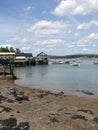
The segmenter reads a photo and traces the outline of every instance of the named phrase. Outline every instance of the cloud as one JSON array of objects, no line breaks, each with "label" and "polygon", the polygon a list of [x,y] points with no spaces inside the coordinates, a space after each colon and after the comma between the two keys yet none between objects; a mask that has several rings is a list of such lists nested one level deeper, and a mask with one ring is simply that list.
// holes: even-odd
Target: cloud
[{"label": "cloud", "polygon": [[51,12],[55,15],[59,16],[72,15],[85,15],[89,14],[93,12],[98,12],[98,0],[85,0],[87,1],[83,0],[82,1],[80,0],[62,0],[57,6],[53,12]]},{"label": "cloud", "polygon": [[86,23],[83,23],[79,25],[78,24],[77,29],[81,30],[84,29],[89,29],[91,25]]},{"label": "cloud", "polygon": [[90,22],[86,23],[86,22],[78,25],[77,28],[78,29],[80,30],[85,29],[85,30],[91,28],[93,26],[98,26],[98,21],[96,20],[91,20]]},{"label": "cloud", "polygon": [[0,46],[0,47],[4,47],[4,48],[8,47],[8,48],[12,47],[15,48],[13,45],[9,44],[3,44],[1,45]]},{"label": "cloud", "polygon": [[98,21],[96,20],[92,20],[90,23],[93,25],[98,26]]},{"label": "cloud", "polygon": [[[79,48],[84,47],[85,48],[86,47],[87,48],[92,47],[96,47],[97,45],[98,37],[98,33],[91,33],[91,34],[85,37],[78,40],[75,44],[75,46]],[[93,48],[92,50],[94,51]],[[91,51],[91,50],[90,49],[90,51]]]},{"label": "cloud", "polygon": [[60,21],[47,21],[43,20],[41,21],[40,21],[36,23],[32,26],[27,29],[28,34],[29,33],[32,33],[34,38],[34,36],[41,37],[47,37],[45,36],[60,34],[61,33],[62,34],[68,32],[69,28],[68,30],[69,24],[68,22]]},{"label": "cloud", "polygon": [[28,40],[27,38],[24,38],[19,41],[23,44],[29,41]]},{"label": "cloud", "polygon": [[94,40],[98,40],[98,33],[91,33],[88,37],[88,39],[93,41]]},{"label": "cloud", "polygon": [[26,46],[22,47],[22,51],[24,52],[25,50],[25,52],[30,50],[31,47],[29,46],[24,47]]},{"label": "cloud", "polygon": [[24,8],[24,11],[29,11],[33,9],[33,7],[31,6],[26,6],[28,7]]},{"label": "cloud", "polygon": [[23,12],[22,16],[27,16],[31,13],[34,8],[35,7],[30,6],[26,6],[28,7],[23,8]]},{"label": "cloud", "polygon": [[84,48],[81,50],[85,52],[89,51],[89,49],[85,48]]},{"label": "cloud", "polygon": [[58,45],[62,46],[62,45],[66,44],[64,43],[66,42],[60,39],[50,39],[46,40],[38,41],[34,44],[38,46],[39,45],[47,45],[48,47],[52,47],[50,46],[54,47]]},{"label": "cloud", "polygon": [[57,43],[62,44],[62,40],[61,40],[58,38],[56,38],[61,36],[62,38],[63,36],[64,35],[71,32],[69,28],[70,27],[69,22],[59,21],[51,21],[41,20],[43,21],[39,21],[32,25],[26,29],[24,31],[20,32],[20,34],[14,37],[7,41],[10,42],[15,42],[19,43],[23,45],[23,44],[25,45],[29,43],[29,44],[38,45],[59,44]]},{"label": "cloud", "polygon": [[75,47],[75,45],[71,43],[66,43],[67,48],[71,48]]},{"label": "cloud", "polygon": [[[71,25],[68,21],[54,21],[42,20],[37,22],[36,22],[32,25],[27,28],[18,35],[13,38],[9,40],[9,43],[20,43],[21,50],[24,52],[32,52],[34,55],[39,53],[42,51],[43,51],[49,54],[53,54],[60,55],[72,53],[86,52],[85,49],[83,51],[82,48],[86,48],[89,49],[91,45],[95,50],[95,48],[96,42],[98,38],[98,33],[91,31],[92,33],[87,36],[86,35],[81,37],[81,33],[77,33],[75,29],[75,32]],[[90,28],[92,26],[97,26],[97,23],[98,21],[94,20],[91,20],[88,24],[89,25],[88,28]],[[80,29],[87,28],[87,27],[85,27],[87,24],[87,23],[83,24],[83,23],[78,25],[78,29]],[[80,25],[80,28],[79,27]]]}]

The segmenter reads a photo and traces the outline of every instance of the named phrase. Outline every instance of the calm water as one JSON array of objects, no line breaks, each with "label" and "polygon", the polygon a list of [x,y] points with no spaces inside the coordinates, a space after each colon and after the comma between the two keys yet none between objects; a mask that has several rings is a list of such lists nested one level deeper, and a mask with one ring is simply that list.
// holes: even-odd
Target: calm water
[{"label": "calm water", "polygon": [[34,88],[46,90],[50,90],[54,92],[58,92],[63,91],[66,93],[75,94],[79,95],[86,96],[76,91],[77,90],[82,90],[89,91],[95,93],[94,97],[97,97],[98,99],[98,65],[95,65],[89,62],[90,63],[83,63],[78,67],[72,66],[68,64],[61,64],[63,65],[55,64],[44,65],[28,67],[21,68],[17,68],[15,69],[15,73],[19,78],[19,80],[16,80],[15,83],[21,85],[26,86],[30,86],[28,87]]}]

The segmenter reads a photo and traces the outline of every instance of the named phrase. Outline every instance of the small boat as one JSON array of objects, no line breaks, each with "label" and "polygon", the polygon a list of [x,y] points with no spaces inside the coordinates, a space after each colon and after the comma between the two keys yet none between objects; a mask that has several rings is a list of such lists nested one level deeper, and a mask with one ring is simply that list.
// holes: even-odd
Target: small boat
[{"label": "small boat", "polygon": [[65,62],[63,61],[59,61],[57,62],[55,61],[51,64],[65,64]]},{"label": "small boat", "polygon": [[74,66],[80,66],[80,63],[75,62],[70,65]]},{"label": "small boat", "polygon": [[98,61],[94,61],[96,62],[93,62],[93,64],[98,64]]},{"label": "small boat", "polygon": [[65,64],[70,64],[70,61],[65,61]]}]

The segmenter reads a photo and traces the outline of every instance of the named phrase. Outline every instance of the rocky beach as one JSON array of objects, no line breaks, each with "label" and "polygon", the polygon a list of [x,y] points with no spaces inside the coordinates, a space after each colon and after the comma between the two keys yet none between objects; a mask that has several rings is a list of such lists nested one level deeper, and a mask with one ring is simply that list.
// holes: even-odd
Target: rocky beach
[{"label": "rocky beach", "polygon": [[28,87],[24,87],[16,85],[11,81],[4,80],[0,80],[0,130],[98,130],[98,99],[81,97],[73,95],[67,95],[63,92],[57,93],[53,93],[49,91],[45,91],[36,89],[32,89]]}]

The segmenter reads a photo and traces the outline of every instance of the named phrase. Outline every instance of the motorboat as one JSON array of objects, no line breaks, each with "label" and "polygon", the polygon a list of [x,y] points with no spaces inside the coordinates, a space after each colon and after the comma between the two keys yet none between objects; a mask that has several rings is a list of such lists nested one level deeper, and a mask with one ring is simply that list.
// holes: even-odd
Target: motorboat
[{"label": "motorboat", "polygon": [[54,61],[53,64],[65,64],[65,62],[63,61],[56,61],[58,62]]},{"label": "motorboat", "polygon": [[98,61],[94,61],[96,62],[93,62],[93,64],[98,64]]},{"label": "motorboat", "polygon": [[73,66],[80,66],[80,63],[74,62],[70,64]]}]

